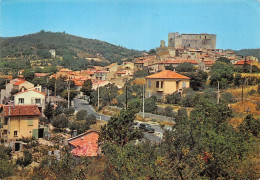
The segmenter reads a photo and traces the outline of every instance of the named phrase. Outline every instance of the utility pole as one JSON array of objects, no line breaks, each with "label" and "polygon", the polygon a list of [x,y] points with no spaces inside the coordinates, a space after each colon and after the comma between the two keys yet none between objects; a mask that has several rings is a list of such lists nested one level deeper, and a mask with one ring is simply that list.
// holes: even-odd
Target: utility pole
[{"label": "utility pole", "polygon": [[100,97],[99,92],[99,84],[97,88],[98,88],[98,103],[97,107],[98,105],[98,111],[99,109],[99,97],[100,99],[99,95]]},{"label": "utility pole", "polygon": [[242,105],[243,103],[243,82],[242,84]]},{"label": "utility pole", "polygon": [[49,100],[49,88],[48,90],[49,82],[49,78],[47,76],[47,96]]},{"label": "utility pole", "polygon": [[219,88],[219,80],[218,82],[218,89],[217,100],[217,104],[219,104],[220,95]]},{"label": "utility pole", "polygon": [[144,95],[145,91],[145,85],[143,85],[143,119],[144,117],[144,110],[145,98],[144,100],[145,97],[145,93]]},{"label": "utility pole", "polygon": [[54,94],[56,98],[56,87],[57,89],[56,85],[57,87],[56,80],[55,78],[55,94]]},{"label": "utility pole", "polygon": [[127,109],[127,84],[126,87],[126,100],[125,98],[126,102],[126,111]]},{"label": "utility pole", "polygon": [[70,78],[69,76],[68,87],[68,108],[70,108]]}]

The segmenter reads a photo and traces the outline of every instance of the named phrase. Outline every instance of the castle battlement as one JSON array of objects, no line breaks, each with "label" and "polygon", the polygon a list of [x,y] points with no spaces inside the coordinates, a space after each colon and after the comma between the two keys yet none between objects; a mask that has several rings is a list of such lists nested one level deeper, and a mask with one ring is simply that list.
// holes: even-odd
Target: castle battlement
[{"label": "castle battlement", "polygon": [[204,49],[216,49],[216,34],[209,34],[205,33],[199,34],[180,34],[177,32],[175,33],[169,33],[168,36],[168,47],[183,48],[187,48]]}]

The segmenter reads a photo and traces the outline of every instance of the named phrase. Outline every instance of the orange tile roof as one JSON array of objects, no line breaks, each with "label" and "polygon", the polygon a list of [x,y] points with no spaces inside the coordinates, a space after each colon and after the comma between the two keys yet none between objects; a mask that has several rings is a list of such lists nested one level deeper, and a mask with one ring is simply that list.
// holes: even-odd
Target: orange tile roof
[{"label": "orange tile roof", "polygon": [[[243,59],[242,61],[238,61],[233,65],[244,65],[245,63],[245,61]],[[247,59],[246,63],[251,64],[252,62],[248,60]]]},{"label": "orange tile roof", "polygon": [[75,137],[68,139],[69,144],[75,147],[76,148],[72,150],[71,153],[77,156],[97,156],[98,154],[98,143],[99,133],[98,131],[90,130],[88,131]]},{"label": "orange tile roof", "polygon": [[177,73],[169,70],[165,70],[163,71],[152,75],[145,77],[148,79],[190,79],[190,78]]},{"label": "orange tile roof", "polygon": [[188,63],[194,64],[198,64],[198,62],[194,60],[187,60],[173,59],[168,59],[170,60],[166,60],[158,63],[163,64],[179,64],[187,62]]},{"label": "orange tile roof", "polygon": [[27,81],[22,80],[17,82],[16,82],[12,85],[19,85]]},{"label": "orange tile roof", "polygon": [[34,89],[30,90],[25,90],[25,91],[14,94],[14,96],[20,94],[31,91],[34,91],[43,95],[47,95],[45,93],[38,91]]},{"label": "orange tile roof", "polygon": [[[9,116],[36,116],[41,115],[41,114],[38,107],[36,106],[38,105],[18,105],[14,106],[10,105],[5,105],[4,108],[3,107],[6,116],[11,115]],[[10,115],[9,113],[9,108],[10,110]]]},{"label": "orange tile roof", "polygon": [[35,73],[34,76],[38,77],[42,77],[47,76],[50,74],[48,73]]}]

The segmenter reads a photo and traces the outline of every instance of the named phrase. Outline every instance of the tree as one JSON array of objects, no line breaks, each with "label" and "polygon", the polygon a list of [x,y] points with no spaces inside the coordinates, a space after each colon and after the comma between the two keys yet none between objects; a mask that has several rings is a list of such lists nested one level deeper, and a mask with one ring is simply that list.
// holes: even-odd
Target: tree
[{"label": "tree", "polygon": [[85,119],[87,115],[87,111],[85,110],[81,110],[77,112],[76,117],[77,120],[84,120]]},{"label": "tree", "polygon": [[148,53],[149,55],[153,55],[156,54],[156,50],[154,49],[150,49]]},{"label": "tree", "polygon": [[32,80],[34,77],[34,72],[29,69],[25,69],[23,73],[24,77],[27,81],[32,81]]},{"label": "tree", "polygon": [[135,113],[134,112],[130,110],[126,110],[122,109],[118,115],[111,118],[106,125],[103,126],[101,132],[99,141],[104,142],[109,141],[121,146],[125,145],[129,142],[135,140],[140,139],[144,136],[143,135],[139,129],[135,129],[134,126]]},{"label": "tree", "polygon": [[258,137],[258,136],[260,132],[260,121],[259,119],[255,119],[252,114],[248,114],[250,115],[247,115],[243,121],[239,126],[239,131],[243,133],[249,135],[247,134],[252,134],[253,136]]},{"label": "tree", "polygon": [[185,62],[180,64],[176,67],[176,71],[179,72],[193,72],[194,70],[194,66],[190,63]]},{"label": "tree", "polygon": [[54,114],[54,106],[50,103],[52,102],[48,102],[46,105],[45,110],[44,108],[44,113],[45,115],[48,119],[50,121]]},{"label": "tree", "polygon": [[84,82],[82,87],[81,90],[84,94],[85,95],[90,96],[92,91],[92,83],[91,79],[89,79]]},{"label": "tree", "polygon": [[140,78],[145,77],[149,75],[150,75],[149,69],[144,69],[142,70],[138,70],[134,72],[134,78]]},{"label": "tree", "polygon": [[197,91],[198,90],[203,89],[207,80],[208,76],[209,75],[205,72],[200,70],[197,72],[191,72],[185,75],[191,78],[190,81],[190,86],[192,89]]},{"label": "tree", "polygon": [[172,93],[174,94],[170,94],[166,95],[165,100],[166,98],[166,103],[171,104],[179,104],[181,100],[181,96],[180,93]]},{"label": "tree", "polygon": [[[79,91],[75,90],[70,90],[70,92],[69,101],[73,100],[79,93]],[[68,91],[66,90],[64,90],[61,95],[63,98],[67,100],[68,98]]]},{"label": "tree", "polygon": [[65,128],[67,128],[69,124],[69,121],[67,117],[63,114],[63,115],[58,116],[53,118],[52,121],[53,126],[60,129]]},{"label": "tree", "polygon": [[229,59],[225,57],[222,57],[218,58],[216,62],[223,62],[227,64],[231,64],[231,63],[230,59]]},{"label": "tree", "polygon": [[154,113],[156,111],[157,107],[156,101],[157,101],[155,96],[151,96],[153,97],[147,98],[145,100],[145,107],[144,108],[145,112]]},{"label": "tree", "polygon": [[225,88],[231,84],[233,80],[234,76],[233,77],[234,72],[233,65],[224,63],[225,62],[217,62],[212,66],[211,71],[211,76],[210,80],[211,80],[210,84],[215,87],[217,87],[217,82],[221,83],[220,84],[220,88],[224,89]]}]

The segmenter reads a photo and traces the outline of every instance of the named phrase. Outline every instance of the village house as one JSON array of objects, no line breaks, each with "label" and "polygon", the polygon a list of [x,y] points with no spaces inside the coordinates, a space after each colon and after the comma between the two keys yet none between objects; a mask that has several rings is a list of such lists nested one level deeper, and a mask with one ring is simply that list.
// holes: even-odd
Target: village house
[{"label": "village house", "polygon": [[46,102],[45,97],[46,99],[46,94],[42,92],[35,90],[25,90],[27,91],[20,92],[14,95],[14,105],[37,105],[42,115],[45,107]]},{"label": "village house", "polygon": [[34,88],[34,84],[31,83],[22,79],[18,78],[10,80],[10,82],[6,84],[5,89],[1,89],[1,104],[5,98],[9,98],[11,95],[12,90],[14,90],[21,91],[23,87],[23,89],[29,89]]},{"label": "village house", "polygon": [[37,106],[38,105],[5,105],[1,107],[0,112],[0,122],[2,125],[0,130],[0,134],[1,142],[7,143],[14,148],[15,151],[19,151],[21,148],[21,142],[16,142],[16,140],[18,140],[22,138],[33,138],[43,137],[44,131],[44,129],[39,129],[39,118],[41,114]]},{"label": "village house", "polygon": [[152,96],[156,96],[159,99],[164,99],[165,95],[180,92],[182,92],[183,89],[191,87],[190,86],[190,78],[177,73],[169,70],[164,70],[164,71],[145,77],[146,81],[146,90],[145,96],[148,98]]},{"label": "village house", "polygon": [[94,130],[90,130],[86,132],[75,137],[73,137],[67,140],[69,145],[71,149],[71,153],[76,156],[78,157],[85,156],[89,157],[98,156],[99,153],[100,155],[100,152],[98,144],[99,132]]}]

